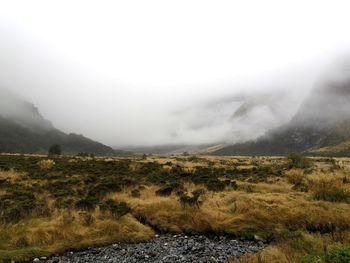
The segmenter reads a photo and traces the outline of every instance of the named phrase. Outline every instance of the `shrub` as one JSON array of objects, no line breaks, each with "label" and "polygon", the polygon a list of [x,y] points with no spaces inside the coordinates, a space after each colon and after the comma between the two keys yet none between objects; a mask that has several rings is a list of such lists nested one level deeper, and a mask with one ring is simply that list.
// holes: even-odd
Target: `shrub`
[{"label": "shrub", "polygon": [[322,200],[332,202],[339,202],[350,203],[350,192],[340,188],[332,187],[331,186],[327,189],[319,189],[314,192],[313,197],[317,200]]},{"label": "shrub", "polygon": [[302,263],[349,263],[350,261],[350,248],[346,247],[348,248],[334,248],[328,251],[323,255],[309,255],[305,256],[302,260]]},{"label": "shrub", "polygon": [[139,189],[135,189],[131,191],[131,196],[135,198],[139,198],[141,195],[140,190]]},{"label": "shrub", "polygon": [[290,153],[287,157],[288,161],[289,159],[289,164],[290,168],[297,168],[306,169],[312,167],[312,161],[301,154],[299,153]]},{"label": "shrub", "polygon": [[157,196],[170,196],[174,190],[174,188],[170,186],[166,186],[168,187],[164,187],[160,189],[155,192]]},{"label": "shrub", "polygon": [[302,169],[291,169],[285,173],[285,176],[288,182],[292,184],[299,184],[303,181],[305,177],[304,172]]},{"label": "shrub", "polygon": [[118,219],[123,216],[127,214],[131,211],[130,207],[128,206],[126,202],[117,202],[113,200],[110,199],[100,204],[100,207],[101,211],[106,212],[110,212],[111,216]]},{"label": "shrub", "polygon": [[49,160],[43,160],[38,162],[38,164],[40,168],[40,169],[45,170],[50,170],[55,164],[56,163],[52,160],[48,159]]},{"label": "shrub", "polygon": [[190,157],[189,156],[188,161],[193,162],[199,162],[200,160],[201,159],[196,156],[194,155]]},{"label": "shrub", "polygon": [[36,202],[35,196],[31,193],[27,191],[14,191],[14,192],[1,196],[0,197],[0,220],[9,223],[15,223],[36,211],[41,212],[45,212],[43,208],[44,208],[42,204]]},{"label": "shrub", "polygon": [[219,192],[224,190],[226,186],[225,182],[223,181],[221,181],[217,179],[209,179],[207,183],[206,184],[206,185],[208,189],[208,190],[213,191]]},{"label": "shrub", "polygon": [[343,188],[343,177],[336,174],[325,174],[319,173],[321,174],[312,174],[307,177],[307,182],[310,190],[312,190],[314,199],[318,200],[322,200],[332,202],[339,202],[350,203],[350,192]]},{"label": "shrub", "polygon": [[350,247],[346,247],[348,248],[335,248],[331,249],[327,254],[326,252],[325,261],[325,262],[330,263],[349,263],[350,261]]},{"label": "shrub", "polygon": [[79,209],[84,210],[90,211],[94,210],[98,202],[98,199],[91,196],[89,196],[85,198],[77,201],[75,204],[75,207]]}]

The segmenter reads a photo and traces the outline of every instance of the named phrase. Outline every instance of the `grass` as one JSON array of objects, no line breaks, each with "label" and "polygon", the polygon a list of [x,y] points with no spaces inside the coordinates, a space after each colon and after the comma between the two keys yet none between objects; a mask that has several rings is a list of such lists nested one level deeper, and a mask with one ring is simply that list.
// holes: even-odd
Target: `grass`
[{"label": "grass", "polygon": [[[238,238],[249,239],[258,238],[273,242],[271,246],[256,255],[246,255],[235,262],[312,262],[316,260],[327,262],[347,253],[350,242],[350,210],[348,199],[350,181],[346,169],[332,167],[324,170],[324,159],[311,158],[314,167],[305,169],[292,167],[287,159],[270,157],[242,158],[188,157],[160,158],[156,157],[138,158],[116,158],[64,157],[48,160],[45,156],[0,155],[0,197],[2,208],[0,215],[0,261],[6,262],[12,259],[18,262],[38,256],[117,242],[137,242],[153,238],[156,230],[171,233],[231,235]],[[183,204],[185,196],[188,202]]]},{"label": "grass", "polygon": [[[117,242],[137,242],[147,240],[153,237],[155,234],[153,230],[137,221],[132,215],[125,216],[119,219],[113,218],[99,212],[95,212],[91,214],[75,212],[70,213],[64,212],[58,212],[49,218],[40,218],[28,219],[17,224],[7,225],[0,228],[1,235],[0,250],[0,259],[5,260],[15,259],[22,260],[39,255],[45,255],[62,252],[68,250],[82,249],[86,247],[107,244]],[[34,252],[31,254],[27,253]]]}]

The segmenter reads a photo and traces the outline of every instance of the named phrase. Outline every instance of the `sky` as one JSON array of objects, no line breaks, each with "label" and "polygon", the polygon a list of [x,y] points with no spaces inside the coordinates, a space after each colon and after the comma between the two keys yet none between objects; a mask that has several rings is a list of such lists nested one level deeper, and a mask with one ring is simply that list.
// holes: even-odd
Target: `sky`
[{"label": "sky", "polygon": [[0,2],[0,86],[9,89],[37,106],[42,114],[58,128],[66,132],[75,132],[114,146],[182,143],[191,144],[241,141],[255,138],[268,130],[287,122],[295,113],[302,101],[327,71],[329,65],[347,55],[350,47],[350,33],[348,35],[350,2],[334,0],[285,1],[281,0],[209,1],[203,0],[151,1],[88,1],[6,0]]}]

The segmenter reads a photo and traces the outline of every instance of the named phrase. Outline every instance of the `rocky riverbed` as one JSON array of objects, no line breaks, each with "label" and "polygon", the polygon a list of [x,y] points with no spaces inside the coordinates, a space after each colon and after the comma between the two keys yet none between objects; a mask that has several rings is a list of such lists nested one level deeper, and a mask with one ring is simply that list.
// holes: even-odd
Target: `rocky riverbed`
[{"label": "rocky riverbed", "polygon": [[229,258],[236,258],[246,253],[255,253],[261,250],[266,246],[263,242],[247,241],[240,241],[224,237],[218,237],[210,238],[203,236],[167,235],[161,235],[152,240],[146,242],[134,244],[115,244],[98,248],[93,248],[79,252],[69,252],[61,256],[47,259],[35,259],[35,262],[58,263],[77,263],[81,262],[88,263],[103,263],[101,262],[114,263],[164,263],[181,262],[185,263],[200,262],[205,263],[210,262],[224,263]]}]

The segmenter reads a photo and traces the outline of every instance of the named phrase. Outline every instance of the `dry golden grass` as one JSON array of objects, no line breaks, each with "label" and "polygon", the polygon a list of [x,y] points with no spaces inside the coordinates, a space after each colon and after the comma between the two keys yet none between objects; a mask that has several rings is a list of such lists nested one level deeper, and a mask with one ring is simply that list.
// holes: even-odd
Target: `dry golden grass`
[{"label": "dry golden grass", "polygon": [[301,182],[303,181],[305,177],[304,170],[302,169],[291,169],[285,173],[285,177],[286,177],[288,182],[292,184],[296,184]]},{"label": "dry golden grass", "polygon": [[265,238],[281,233],[285,230],[295,230],[328,231],[336,228],[341,229],[350,228],[350,207],[346,204],[315,201],[304,193],[289,191],[290,187],[285,182],[278,185],[257,184],[254,192],[250,193],[242,191],[226,191],[218,193],[207,192],[203,198],[204,202],[200,209],[193,207],[181,207],[177,196],[161,197],[155,195],[156,187],[149,187],[141,192],[141,198],[133,198],[128,191],[110,196],[114,199],[120,201],[125,201],[131,206],[134,215],[160,230],[178,233],[202,233],[209,232],[224,233],[250,237],[255,233]]},{"label": "dry golden grass", "polygon": [[55,164],[56,163],[52,160],[48,159],[49,160],[43,160],[38,162],[38,164],[41,170],[50,170]]},{"label": "dry golden grass", "polygon": [[0,179],[7,179],[14,180],[18,178],[19,178],[25,174],[21,173],[20,173],[13,170],[5,171],[1,171],[0,169]]},{"label": "dry golden grass", "polygon": [[[150,228],[142,224],[131,215],[125,216],[117,220],[97,211],[91,214],[74,211],[56,211],[50,218],[35,218],[25,220],[17,224],[6,225],[0,226],[0,251],[8,251],[35,248],[39,248],[47,253],[53,253],[62,252],[68,249],[79,249],[90,246],[94,246],[119,242],[137,242],[147,240],[154,236],[154,231]],[[0,252],[0,263],[2,258]]]},{"label": "dry golden grass", "polygon": [[[203,233],[230,234],[251,239],[256,235],[264,239],[273,238],[279,242],[255,255],[247,255],[233,262],[248,263],[269,263],[300,262],[305,255],[313,252],[322,253],[323,246],[330,244],[350,245],[350,205],[345,203],[315,200],[314,195],[316,191],[333,188],[350,189],[350,175],[342,170],[322,172],[320,168],[307,175],[301,169],[294,169],[286,172],[284,177],[272,177],[262,183],[250,183],[246,180],[237,180],[238,190],[228,188],[221,192],[206,192],[201,198],[202,203],[200,207],[181,206],[179,197],[174,194],[162,198],[154,193],[160,188],[151,184],[140,190],[140,197],[133,197],[131,193],[134,188],[125,188],[122,192],[112,193],[105,196],[105,200],[125,201],[131,208],[131,213],[117,220],[97,209],[92,212],[81,212],[74,210],[55,210],[50,217],[28,218],[18,223],[0,226],[0,263],[2,252],[20,251],[37,247],[49,253],[116,242],[135,242],[150,239],[155,235],[151,228],[172,233]],[[131,165],[132,171],[140,168],[139,162],[155,162],[164,163],[171,162],[190,170],[199,165],[213,165],[217,167],[230,166],[247,168],[253,166],[253,162],[263,165],[286,161],[279,158],[268,158],[262,157],[254,158],[205,157],[201,156],[199,162],[190,162],[185,158],[172,158],[150,157],[146,160],[136,159]],[[0,178],[20,179],[22,174],[12,171],[0,172]],[[303,182],[309,187],[310,192],[300,192],[292,189],[292,184]],[[187,183],[183,186],[190,193],[195,190],[204,188],[204,186]],[[49,207],[52,208],[51,200],[46,196],[42,196],[47,202]],[[148,226],[139,222],[147,222]],[[105,162],[112,162],[111,158]],[[289,233],[294,233],[290,238]]]},{"label": "dry golden grass", "polygon": [[[283,240],[278,244],[273,245],[254,255],[250,254],[245,255],[238,259],[227,261],[230,263],[281,263],[289,263],[312,262],[314,263],[319,262],[326,262],[319,259],[320,260],[302,261],[305,259],[305,255],[317,255],[321,258],[331,247],[342,247],[349,245],[350,241],[349,237],[350,233],[349,231],[342,233],[342,238],[338,239],[330,235],[325,235],[305,233],[300,233],[296,236],[289,239]],[[346,262],[345,261],[338,261],[330,261],[333,262]]]}]

